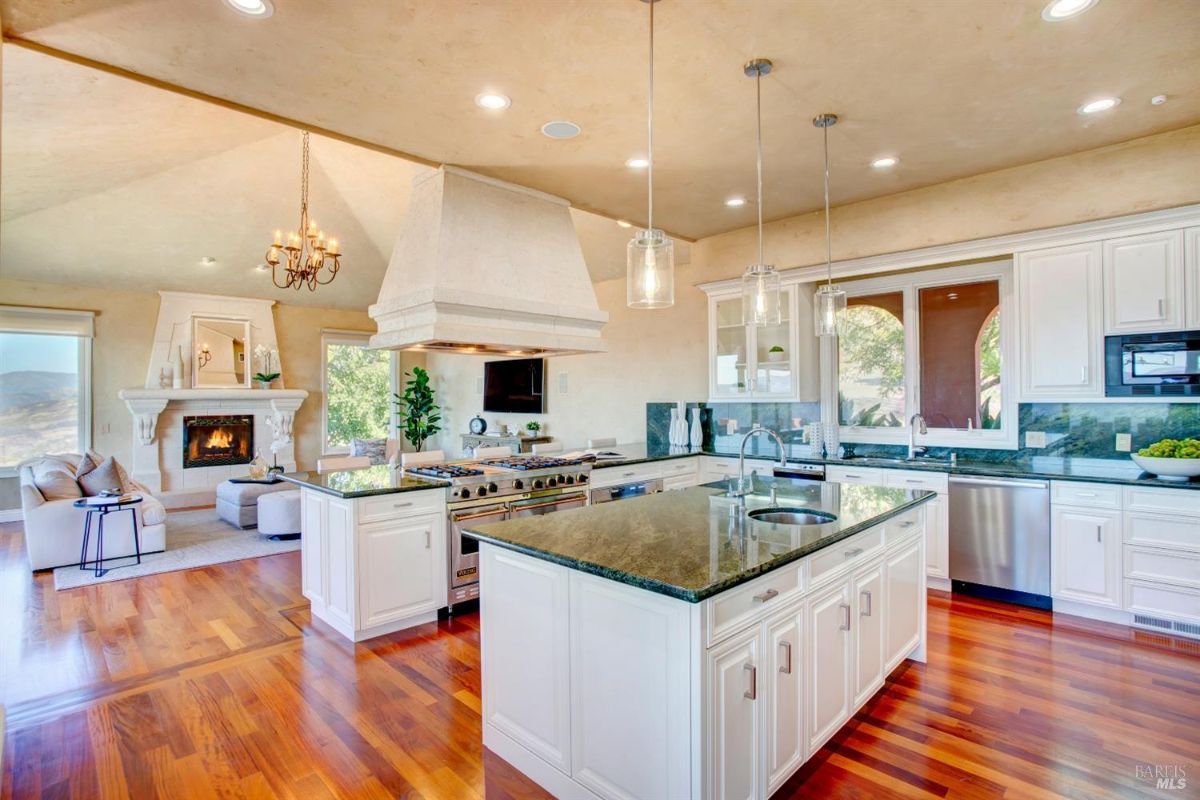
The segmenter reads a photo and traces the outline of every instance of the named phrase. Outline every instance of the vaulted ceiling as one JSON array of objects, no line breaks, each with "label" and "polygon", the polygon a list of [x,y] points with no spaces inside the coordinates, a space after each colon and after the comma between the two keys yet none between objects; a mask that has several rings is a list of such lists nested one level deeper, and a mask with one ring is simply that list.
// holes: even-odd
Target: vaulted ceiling
[{"label": "vaulted ceiling", "polygon": [[[820,135],[809,123],[814,114],[831,110],[843,118],[831,132],[835,205],[1135,138],[1199,122],[1200,4],[1194,0],[1104,0],[1079,18],[1051,24],[1041,19],[1044,0],[756,0],[665,0],[657,5],[656,223],[680,235],[698,237],[751,224],[755,208],[728,209],[721,202],[732,194],[754,195],[754,91],[740,67],[749,57],[770,57],[777,69],[763,81],[767,219],[789,216],[820,206]],[[274,0],[275,14],[265,19],[247,18],[218,0],[0,0],[5,34],[437,162],[453,163],[566,197],[581,207],[640,222],[645,216],[645,174],[624,168],[625,159],[645,152],[646,4],[632,0],[390,0],[386,2],[329,3],[322,0]],[[563,119],[577,122],[584,132],[574,140],[552,141],[538,132],[544,122]],[[1079,104],[1107,93],[1124,99],[1115,110],[1088,118],[1075,113]],[[498,114],[475,107],[473,98],[488,89],[510,95],[512,107]],[[885,153],[902,159],[891,171],[872,170],[867,163]],[[1170,98],[1160,107],[1148,103],[1158,93]]]}]

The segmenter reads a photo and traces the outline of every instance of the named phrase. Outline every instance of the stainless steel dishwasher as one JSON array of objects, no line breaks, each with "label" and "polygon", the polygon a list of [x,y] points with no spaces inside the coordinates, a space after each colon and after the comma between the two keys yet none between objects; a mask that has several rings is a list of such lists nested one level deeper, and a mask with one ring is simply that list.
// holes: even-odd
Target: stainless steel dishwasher
[{"label": "stainless steel dishwasher", "polygon": [[1048,481],[950,476],[949,481],[949,565],[952,590],[1040,608],[1051,608],[1050,589],[1050,520]]}]

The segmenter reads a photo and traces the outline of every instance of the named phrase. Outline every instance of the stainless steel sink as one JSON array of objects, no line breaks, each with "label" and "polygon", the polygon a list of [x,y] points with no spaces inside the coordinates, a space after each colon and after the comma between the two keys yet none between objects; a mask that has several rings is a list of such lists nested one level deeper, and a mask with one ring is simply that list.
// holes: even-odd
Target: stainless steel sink
[{"label": "stainless steel sink", "polygon": [[799,526],[821,525],[836,521],[837,517],[833,514],[801,508],[767,507],[752,510],[748,512],[748,516],[760,522]]}]

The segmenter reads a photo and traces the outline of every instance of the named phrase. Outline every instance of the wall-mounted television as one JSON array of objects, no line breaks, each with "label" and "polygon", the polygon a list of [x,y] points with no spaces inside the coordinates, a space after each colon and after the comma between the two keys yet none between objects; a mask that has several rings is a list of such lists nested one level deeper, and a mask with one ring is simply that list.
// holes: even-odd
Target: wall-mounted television
[{"label": "wall-mounted television", "polygon": [[518,359],[486,362],[484,366],[484,395],[483,410],[489,412],[540,414],[544,412],[544,359]]}]

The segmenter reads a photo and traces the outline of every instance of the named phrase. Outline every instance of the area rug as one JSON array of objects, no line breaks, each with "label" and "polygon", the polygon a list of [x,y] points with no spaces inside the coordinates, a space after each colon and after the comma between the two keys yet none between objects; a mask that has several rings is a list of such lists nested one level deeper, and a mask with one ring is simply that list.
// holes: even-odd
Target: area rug
[{"label": "area rug", "polygon": [[167,513],[166,551],[143,556],[140,566],[132,557],[108,562],[109,571],[97,579],[92,570],[80,570],[77,565],[54,569],[55,589],[62,590],[94,584],[127,579],[294,551],[300,548],[300,541],[271,541],[255,529],[239,530],[220,520],[214,508]]}]

